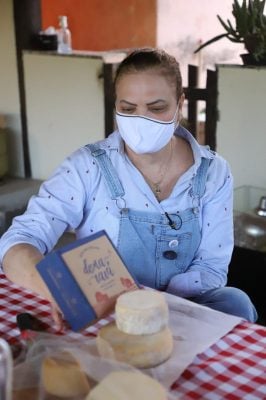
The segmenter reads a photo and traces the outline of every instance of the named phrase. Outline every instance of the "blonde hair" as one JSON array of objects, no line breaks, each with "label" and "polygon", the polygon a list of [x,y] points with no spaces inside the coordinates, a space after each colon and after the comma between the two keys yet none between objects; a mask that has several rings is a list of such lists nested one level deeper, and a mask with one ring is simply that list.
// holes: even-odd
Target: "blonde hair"
[{"label": "blonde hair", "polygon": [[183,92],[182,83],[182,79],[180,71],[179,64],[175,58],[164,51],[164,50],[152,48],[141,48],[135,50],[128,55],[120,64],[117,69],[115,76],[114,83],[115,88],[119,80],[123,75],[134,72],[139,72],[151,69],[155,69],[167,79],[170,83],[175,85],[177,101],[178,101]]}]

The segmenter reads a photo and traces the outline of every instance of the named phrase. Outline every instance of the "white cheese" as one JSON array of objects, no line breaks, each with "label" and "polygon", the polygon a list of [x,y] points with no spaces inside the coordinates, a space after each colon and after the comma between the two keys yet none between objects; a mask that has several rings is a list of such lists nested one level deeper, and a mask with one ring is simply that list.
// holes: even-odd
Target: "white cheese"
[{"label": "white cheese", "polygon": [[138,400],[167,400],[167,396],[166,391],[162,385],[154,379],[139,372],[123,371],[115,371],[107,375],[98,385],[93,388],[85,400]]},{"label": "white cheese", "polygon": [[115,308],[116,316],[116,322],[118,329],[126,333],[138,335],[151,334],[158,332],[166,327],[168,324],[169,315],[168,306],[164,297],[161,293],[157,291],[140,289],[124,293],[118,297]]},{"label": "white cheese", "polygon": [[90,389],[90,385],[86,375],[80,368],[78,363],[74,359],[68,352],[63,352],[52,357],[47,357],[43,360],[41,372],[41,381],[45,390],[48,394],[62,398],[70,398],[87,395]]},{"label": "white cheese", "polygon": [[169,328],[165,328],[157,333],[148,335],[133,335],[125,333],[119,330],[114,321],[99,330],[96,341],[97,346],[100,356],[113,359],[130,364],[131,365],[138,368],[149,368],[157,366],[167,360],[170,356],[173,350],[173,339],[172,334]]}]

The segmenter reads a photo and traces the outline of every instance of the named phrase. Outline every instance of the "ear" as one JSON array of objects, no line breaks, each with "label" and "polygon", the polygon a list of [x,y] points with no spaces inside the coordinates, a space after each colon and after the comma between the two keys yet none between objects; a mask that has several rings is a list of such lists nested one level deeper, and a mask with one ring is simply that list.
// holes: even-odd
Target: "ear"
[{"label": "ear", "polygon": [[178,104],[178,109],[177,113],[178,117],[178,120],[181,121],[183,117],[182,114],[183,105],[185,100],[185,95],[183,92],[179,99]]},{"label": "ear", "polygon": [[185,94],[183,93],[182,93],[179,99],[178,106],[178,111],[181,112],[182,112],[182,110],[185,98]]}]

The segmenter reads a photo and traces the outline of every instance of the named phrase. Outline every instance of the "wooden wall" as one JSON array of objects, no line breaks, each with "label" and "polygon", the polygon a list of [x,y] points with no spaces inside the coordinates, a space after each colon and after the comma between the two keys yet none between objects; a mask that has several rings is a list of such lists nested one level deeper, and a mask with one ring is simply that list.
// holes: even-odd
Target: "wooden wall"
[{"label": "wooden wall", "polygon": [[42,12],[42,22],[43,30],[49,26],[58,26],[58,15],[67,15],[69,20],[69,24],[72,34],[73,48],[77,50],[86,50],[101,51],[113,49],[123,49],[142,46],[156,46],[156,0],[98,0],[41,0]]}]

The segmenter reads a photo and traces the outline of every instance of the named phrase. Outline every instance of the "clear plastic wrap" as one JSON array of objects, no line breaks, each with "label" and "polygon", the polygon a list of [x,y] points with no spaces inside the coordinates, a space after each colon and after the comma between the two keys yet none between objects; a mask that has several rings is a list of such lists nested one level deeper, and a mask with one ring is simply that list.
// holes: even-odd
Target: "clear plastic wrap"
[{"label": "clear plastic wrap", "polygon": [[[21,352],[24,358],[20,357],[14,368],[14,387],[15,395],[12,400],[58,400],[63,398],[49,395],[44,389],[41,378],[42,365],[45,358],[57,356],[62,359],[68,354],[76,360],[81,369],[88,377],[92,388],[109,374],[114,371],[121,371],[138,372],[152,378],[166,389],[166,400],[173,400],[178,398],[178,392],[171,392],[170,388],[183,372],[199,353],[203,352],[228,332],[241,321],[241,318],[222,313],[166,293],[164,293],[169,309],[169,328],[173,336],[173,348],[170,357],[159,365],[149,368],[142,369],[130,366],[124,361],[118,361],[114,358],[117,357],[116,346],[105,351],[100,357],[97,346],[97,339],[93,337],[89,338],[79,334],[75,334],[75,338],[68,336],[60,336],[44,333],[37,333],[27,348],[25,353]],[[98,338],[102,336],[99,333],[102,328],[111,324],[113,320],[101,321],[97,328]],[[132,400],[130,396],[134,390],[125,395],[116,384],[116,393],[123,395],[122,400]],[[77,400],[94,400],[83,395],[64,398]],[[104,396],[99,400],[121,400],[119,397]],[[123,348],[124,343],[118,339],[117,345]],[[156,398],[139,395],[138,399]],[[149,346],[144,350],[149,353]],[[133,353],[140,352],[138,348]],[[125,353],[129,353],[126,348]],[[107,345],[112,342],[108,341]],[[83,381],[83,377],[79,378]]]},{"label": "clear plastic wrap", "polygon": [[[100,382],[111,373],[115,371],[126,371],[134,373],[143,374],[152,377],[151,370],[141,371],[127,364],[119,362],[113,359],[106,359],[99,356],[96,343],[96,339],[92,338],[76,339],[44,333],[39,333],[27,349],[24,360],[16,364],[14,368],[13,379],[13,400],[55,400],[59,399],[84,400],[87,398],[89,392]],[[45,388],[44,381],[45,381],[43,369],[45,360],[54,360],[64,367],[67,362],[71,363],[75,362],[81,374],[85,375],[88,382],[88,393],[86,393],[86,388],[77,395],[61,395],[55,395],[54,387],[60,391],[60,380],[56,374],[52,371],[53,376],[52,389],[47,391],[47,382]],[[132,392],[125,394],[122,387],[116,384],[114,388],[109,388],[116,391],[117,400],[132,400]],[[176,399],[176,395],[174,396],[160,383],[165,394],[165,400],[171,400]],[[63,382],[63,386],[71,385],[67,374],[64,379],[68,379],[68,382]],[[76,372],[72,371],[71,376]]]}]

